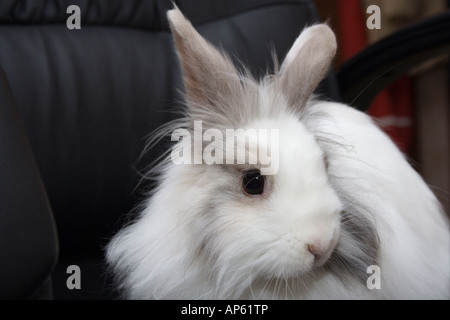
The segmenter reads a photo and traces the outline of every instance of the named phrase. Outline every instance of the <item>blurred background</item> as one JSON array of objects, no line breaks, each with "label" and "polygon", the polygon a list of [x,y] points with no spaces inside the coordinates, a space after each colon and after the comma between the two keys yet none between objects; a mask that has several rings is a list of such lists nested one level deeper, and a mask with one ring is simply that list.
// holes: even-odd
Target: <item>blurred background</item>
[{"label": "blurred background", "polygon": [[[426,62],[411,69],[409,73],[399,79],[379,94],[370,106],[368,112],[377,119],[401,150],[410,157],[410,161],[413,165],[422,175],[444,205],[448,214],[450,210],[450,127],[449,72],[448,55],[444,55]],[[340,65],[368,46],[381,40],[406,27],[449,10],[450,1],[441,0],[315,0],[321,19],[331,24],[339,39],[339,52],[335,61],[335,66],[338,71]],[[381,29],[370,30],[365,26],[372,13],[367,13],[367,8],[371,5],[377,5],[380,9],[381,15]]]}]

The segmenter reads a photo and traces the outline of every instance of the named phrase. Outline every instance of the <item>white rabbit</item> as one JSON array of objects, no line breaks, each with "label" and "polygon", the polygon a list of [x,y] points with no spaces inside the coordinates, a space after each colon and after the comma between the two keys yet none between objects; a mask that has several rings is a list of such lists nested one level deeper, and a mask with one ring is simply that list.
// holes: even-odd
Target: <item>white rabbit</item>
[{"label": "white rabbit", "polygon": [[[229,58],[204,40],[177,8],[167,13],[184,77],[187,111],[181,127],[192,132],[194,121],[202,121],[203,128],[234,129],[262,128],[279,130],[279,141],[269,146],[271,154],[280,153],[277,173],[263,176],[261,164],[209,165],[176,165],[168,158],[160,168],[159,183],[137,218],[117,234],[107,247],[107,261],[113,271],[124,298],[135,299],[450,299],[450,241],[448,221],[439,203],[422,179],[411,167],[396,147],[368,116],[346,105],[315,100],[312,94],[318,84],[325,76],[336,51],[336,39],[329,27],[321,24],[306,28],[297,39],[277,72],[259,81],[237,71]],[[190,141],[183,139],[175,145],[173,150],[178,150]]]}]

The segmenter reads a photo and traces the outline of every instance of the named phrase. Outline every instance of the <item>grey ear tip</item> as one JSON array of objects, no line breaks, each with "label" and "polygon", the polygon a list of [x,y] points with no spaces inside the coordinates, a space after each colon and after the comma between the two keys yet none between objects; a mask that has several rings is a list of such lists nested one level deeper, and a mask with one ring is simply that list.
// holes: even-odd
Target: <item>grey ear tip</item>
[{"label": "grey ear tip", "polygon": [[169,10],[168,10],[166,14],[167,14],[167,17],[170,22],[176,14],[177,9],[171,9]]},{"label": "grey ear tip", "polygon": [[175,3],[173,3],[173,9],[168,10],[167,13],[167,17],[170,23],[171,20],[172,21],[177,18],[177,15],[182,15],[181,11]]},{"label": "grey ear tip", "polygon": [[332,29],[330,25],[326,23],[322,23],[315,26],[313,27],[317,28],[320,33],[322,33],[330,35],[334,37],[335,37],[335,33]]},{"label": "grey ear tip", "polygon": [[191,24],[189,21],[183,14],[177,6],[174,6],[174,9],[168,10],[167,13],[167,18],[172,31],[176,31],[178,33],[184,33],[191,28],[192,28]]},{"label": "grey ear tip", "polygon": [[326,23],[324,23],[313,26],[319,34],[318,36],[323,37],[321,38],[327,39],[327,43],[330,45],[330,48],[337,47],[337,40],[335,32],[333,30],[330,25]]}]

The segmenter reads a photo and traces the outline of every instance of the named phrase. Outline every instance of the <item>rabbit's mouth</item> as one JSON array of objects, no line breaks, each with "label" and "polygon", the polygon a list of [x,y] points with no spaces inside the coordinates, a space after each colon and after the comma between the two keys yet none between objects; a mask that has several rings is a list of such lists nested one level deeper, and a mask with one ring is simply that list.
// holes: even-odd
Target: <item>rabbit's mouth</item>
[{"label": "rabbit's mouth", "polygon": [[314,236],[310,236],[306,238],[296,233],[290,233],[286,234],[278,241],[266,252],[265,257],[267,258],[263,272],[267,278],[302,278],[304,274],[309,274],[318,268],[322,269],[333,255],[339,241],[340,233],[339,225],[330,230],[319,232]]}]

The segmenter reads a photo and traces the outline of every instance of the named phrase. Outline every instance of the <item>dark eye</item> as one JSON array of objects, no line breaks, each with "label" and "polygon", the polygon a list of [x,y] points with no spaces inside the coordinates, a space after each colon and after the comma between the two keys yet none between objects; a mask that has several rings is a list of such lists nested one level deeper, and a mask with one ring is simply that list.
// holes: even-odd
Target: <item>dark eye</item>
[{"label": "dark eye", "polygon": [[242,179],[242,187],[245,192],[250,195],[259,195],[263,194],[265,186],[265,177],[261,174],[259,170],[252,170],[244,173]]}]

